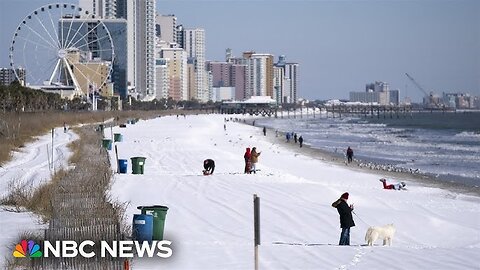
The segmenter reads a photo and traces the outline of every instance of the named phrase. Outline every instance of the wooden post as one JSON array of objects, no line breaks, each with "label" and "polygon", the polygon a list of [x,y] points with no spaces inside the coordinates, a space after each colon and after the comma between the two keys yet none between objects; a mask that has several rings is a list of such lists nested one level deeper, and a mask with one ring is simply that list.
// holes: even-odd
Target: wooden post
[{"label": "wooden post", "polygon": [[116,143],[115,145],[115,149],[116,159],[117,173],[120,173],[119,166],[118,151]]},{"label": "wooden post", "polygon": [[253,195],[254,201],[254,242],[255,252],[254,256],[255,264],[255,270],[258,270],[258,245],[260,245],[260,198],[255,194]]},{"label": "wooden post", "polygon": [[54,155],[54,128],[52,128],[52,170],[54,176],[55,174]]}]

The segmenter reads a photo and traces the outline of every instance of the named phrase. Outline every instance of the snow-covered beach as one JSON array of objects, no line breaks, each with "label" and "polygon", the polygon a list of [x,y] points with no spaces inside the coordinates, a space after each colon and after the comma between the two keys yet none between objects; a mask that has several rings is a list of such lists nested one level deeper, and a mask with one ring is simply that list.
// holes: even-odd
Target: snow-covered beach
[{"label": "snow-covered beach", "polygon": [[[126,128],[113,127],[113,133],[122,133],[124,141],[117,143],[119,158],[129,160],[128,174],[115,174],[111,195],[120,202],[129,202],[126,216],[129,223],[138,206],[159,204],[169,206],[165,228],[165,239],[173,241],[173,257],[160,260],[135,260],[132,265],[134,269],[251,269],[253,265],[253,193],[261,197],[261,244],[259,248],[260,269],[480,269],[480,264],[476,258],[480,251],[480,201],[478,197],[423,185],[413,177],[407,180],[408,191],[383,190],[378,179],[386,175],[381,172],[367,172],[325,162],[301,153],[302,149],[287,148],[283,144],[264,137],[260,128],[227,121],[224,132],[224,115],[200,115],[183,117],[170,116],[139,122]],[[356,226],[351,229],[351,247],[337,246],[340,232],[338,212],[330,204],[346,191],[350,193],[349,203],[354,203]],[[367,227],[394,223],[397,229],[392,247],[382,247],[380,241],[373,247],[363,246]],[[261,152],[258,174],[243,175],[243,155],[245,148],[254,146]],[[146,156],[145,175],[132,175],[130,157]],[[207,157],[216,161],[215,173],[210,176],[202,176],[202,163]],[[116,171],[114,151],[110,151],[113,167]],[[110,137],[111,131],[106,129],[106,136]],[[399,180],[388,178],[392,182]]]},{"label": "snow-covered beach", "polygon": [[[127,203],[126,223],[131,225],[133,213],[139,213],[136,206],[157,204],[169,206],[165,228],[165,238],[172,241],[173,257],[166,259],[134,259],[131,269],[253,269],[253,193],[261,198],[261,244],[259,248],[260,269],[480,269],[477,257],[480,250],[480,198],[425,184],[412,175],[387,175],[383,172],[364,170],[329,161],[326,156],[318,156],[314,149],[294,147],[277,138],[269,131],[263,136],[261,128],[224,120],[225,115],[200,115],[182,117],[169,116],[105,130],[105,136],[109,139],[112,133],[121,133],[124,141],[116,143],[120,159],[128,159],[128,174],[115,174],[111,189],[111,196],[121,203]],[[25,179],[34,183],[45,181],[49,174],[46,149],[51,135],[45,135],[27,146],[2,168],[2,195],[6,192],[5,182],[12,178]],[[37,231],[42,228],[31,214],[4,212],[0,221],[2,261],[10,257],[12,243],[24,231]],[[351,247],[337,246],[340,232],[338,212],[330,204],[346,191],[350,193],[349,203],[355,204],[354,226],[351,233]],[[389,224],[393,222],[398,230],[391,247],[383,247],[380,240],[372,247],[364,246],[364,236],[368,226]],[[78,137],[70,132],[57,132],[56,155],[57,169],[69,155],[66,144]],[[257,174],[243,174],[245,148],[254,146],[261,152]],[[407,182],[408,191],[383,190],[378,179],[385,176],[393,183],[401,180]],[[146,156],[145,175],[132,175],[130,157]],[[211,157],[217,164],[212,176],[202,176],[202,161]],[[112,161],[112,169],[116,171],[114,150],[108,152]]]}]

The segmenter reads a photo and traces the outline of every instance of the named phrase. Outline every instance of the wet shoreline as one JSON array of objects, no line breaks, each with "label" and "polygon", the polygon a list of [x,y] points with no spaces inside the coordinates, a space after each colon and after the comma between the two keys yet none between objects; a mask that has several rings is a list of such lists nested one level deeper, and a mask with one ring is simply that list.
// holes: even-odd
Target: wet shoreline
[{"label": "wet shoreline", "polygon": [[[267,136],[264,137],[273,144],[282,146],[298,154],[302,154],[321,161],[343,167],[346,169],[368,173],[373,173],[389,179],[395,179],[395,181],[412,181],[420,184],[424,186],[439,188],[462,194],[476,196],[480,197],[480,187],[468,185],[451,179],[447,179],[444,175],[440,175],[436,176],[431,174],[427,174],[414,172],[400,171],[393,171],[392,167],[386,165],[363,161],[354,159],[353,163],[347,164],[346,159],[343,155],[333,153],[310,146],[308,142],[304,142],[303,146],[301,149],[298,143],[294,144],[293,139],[288,143],[286,142],[285,133],[278,131],[278,138],[274,129],[267,128]],[[252,125],[253,121],[247,120],[245,124]],[[260,132],[263,127],[256,126]]]}]

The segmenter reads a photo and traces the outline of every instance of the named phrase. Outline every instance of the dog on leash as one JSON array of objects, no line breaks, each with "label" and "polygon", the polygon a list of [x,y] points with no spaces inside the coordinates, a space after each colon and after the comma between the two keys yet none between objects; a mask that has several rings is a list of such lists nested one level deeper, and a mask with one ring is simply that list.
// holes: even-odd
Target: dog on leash
[{"label": "dog on leash", "polygon": [[365,236],[365,240],[367,243],[367,245],[372,246],[374,242],[378,239],[383,239],[383,245],[387,245],[388,244],[390,246],[396,230],[393,224],[387,224],[389,225],[381,226],[373,226],[369,228],[368,229]]}]

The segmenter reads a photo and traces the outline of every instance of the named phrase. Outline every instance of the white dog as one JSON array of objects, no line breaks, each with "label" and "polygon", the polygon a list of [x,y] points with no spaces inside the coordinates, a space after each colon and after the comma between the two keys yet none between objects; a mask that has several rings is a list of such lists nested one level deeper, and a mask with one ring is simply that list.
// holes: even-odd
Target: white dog
[{"label": "white dog", "polygon": [[383,245],[387,245],[388,244],[390,246],[396,230],[393,224],[387,224],[389,225],[381,226],[382,227],[374,226],[370,227],[367,231],[365,236],[365,240],[369,246],[372,246],[374,242],[378,239],[383,239]]}]

